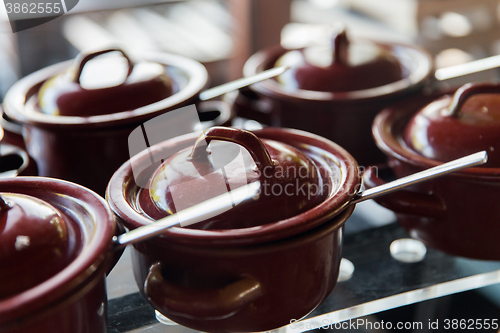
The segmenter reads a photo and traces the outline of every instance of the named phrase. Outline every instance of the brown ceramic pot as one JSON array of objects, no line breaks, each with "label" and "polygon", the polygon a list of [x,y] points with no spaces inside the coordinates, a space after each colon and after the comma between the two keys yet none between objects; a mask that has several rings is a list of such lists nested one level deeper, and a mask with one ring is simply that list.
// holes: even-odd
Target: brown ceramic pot
[{"label": "brown ceramic pot", "polygon": [[0,213],[2,217],[0,224],[0,239],[2,246],[0,253],[0,262],[3,268],[0,274],[0,332],[5,333],[35,332],[40,333],[62,332],[66,333],[83,332],[93,333],[106,332],[106,306],[105,275],[115,259],[114,253],[109,252],[112,237],[116,231],[116,225],[112,213],[104,200],[97,194],[75,184],[59,180],[40,177],[17,177],[0,180]]},{"label": "brown ceramic pot", "polygon": [[[489,84],[464,85],[453,97],[454,90],[426,95],[419,95],[384,110],[377,116],[373,125],[373,134],[378,146],[388,157],[389,165],[397,177],[402,177],[470,153],[485,150],[489,153],[489,162],[483,166],[465,170],[414,186],[411,191],[401,191],[395,194],[377,198],[376,201],[397,213],[399,222],[405,227],[411,236],[422,240],[425,244],[452,254],[479,259],[500,260],[500,250],[498,243],[500,208],[496,202],[500,189],[500,170],[499,157],[500,141],[499,128],[500,122],[498,86]],[[365,176],[365,184],[372,186],[379,185],[384,181],[371,169]]]},{"label": "brown ceramic pot", "polygon": [[[251,133],[233,129],[213,128],[200,137],[188,135],[165,141],[135,156],[114,174],[107,188],[107,200],[120,221],[130,230],[151,223],[156,219],[148,217],[165,211],[163,205],[173,211],[169,202],[169,192],[158,195],[154,182],[168,166],[185,175],[168,179],[175,188],[183,184],[191,192],[202,192],[204,179],[206,152],[198,144],[206,139],[234,142],[246,148],[257,167],[246,168],[246,183],[258,180],[263,184],[267,181],[285,187],[294,182],[296,178],[264,177],[267,167],[276,171],[279,166],[303,166],[309,163],[311,168],[321,171],[311,178],[304,178],[304,185],[319,181],[326,191],[311,198],[311,206],[302,206],[308,201],[301,197],[287,198],[281,193],[271,198],[263,191],[253,199],[197,225],[171,228],[158,237],[134,245],[133,257],[135,278],[141,292],[158,311],[179,324],[202,331],[233,332],[250,332],[270,330],[287,324],[308,314],[326,298],[336,283],[341,255],[343,225],[351,214],[355,205],[348,205],[360,187],[357,162],[344,150],[330,141],[306,132],[269,128]],[[160,168],[150,169],[151,158],[159,159],[163,157],[165,161]],[[197,171],[203,178],[188,178]],[[137,183],[146,184],[141,177],[148,179],[148,186],[140,187]],[[166,198],[166,203],[159,204],[161,198]],[[194,145],[199,148],[183,150]],[[228,178],[233,173],[227,169]]]},{"label": "brown ceramic pot", "polygon": [[384,43],[362,40],[352,41],[356,45],[368,44],[382,54],[361,65],[353,65],[349,59],[355,57],[357,48],[350,48],[344,31],[334,38],[331,51],[333,55],[329,65],[318,66],[307,61],[305,49],[288,51],[279,45],[256,53],[245,63],[244,76],[250,76],[283,63],[286,56],[293,53],[291,69],[275,80],[267,80],[241,90],[234,100],[233,107],[236,114],[242,117],[256,120],[266,125],[300,129],[321,135],[339,144],[352,154],[361,165],[371,165],[384,161],[384,156],[377,148],[371,137],[371,125],[376,114],[391,103],[401,99],[422,88],[432,77],[433,60],[426,51],[414,46]]},{"label": "brown ceramic pot", "polygon": [[[4,109],[8,116],[24,125],[23,135],[29,154],[37,161],[40,176],[54,177],[75,182],[90,188],[103,195],[108,181],[115,170],[129,158],[128,137],[132,131],[146,121],[167,111],[176,109],[199,101],[198,96],[207,83],[207,73],[204,67],[198,62],[178,56],[167,54],[150,54],[137,56],[142,61],[159,64],[164,68],[164,74],[137,82],[134,70],[140,65],[132,66],[129,59],[129,76],[123,84],[109,88],[85,89],[80,86],[80,75],[83,67],[102,51],[88,55],[80,56],[72,67],[72,61],[60,63],[38,71],[20,80],[10,89],[5,98]],[[229,112],[225,109],[215,110],[218,114],[209,113],[208,120],[219,124],[226,123],[229,119]],[[168,79],[168,84],[161,83]]]}]

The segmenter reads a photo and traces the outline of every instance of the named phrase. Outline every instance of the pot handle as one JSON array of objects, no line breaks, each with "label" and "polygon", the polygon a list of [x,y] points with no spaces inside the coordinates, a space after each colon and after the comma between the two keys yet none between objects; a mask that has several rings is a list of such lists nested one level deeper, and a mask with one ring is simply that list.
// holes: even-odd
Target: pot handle
[{"label": "pot handle", "polygon": [[271,157],[267,149],[259,138],[254,134],[248,131],[239,129],[224,127],[212,127],[202,133],[196,141],[188,158],[197,159],[205,159],[209,156],[206,150],[207,145],[213,140],[220,140],[235,143],[247,149],[261,171],[268,167],[274,168],[276,162]]},{"label": "pot handle", "polygon": [[1,143],[0,146],[0,178],[9,178],[15,176],[32,176],[37,174],[37,170],[35,162],[31,159],[25,151],[15,146],[9,144],[5,144]]},{"label": "pot handle", "polygon": [[146,278],[144,285],[144,291],[148,298],[156,308],[163,309],[167,312],[180,316],[190,318],[217,319],[227,318],[255,300],[262,294],[260,283],[250,276],[245,276],[234,282],[218,289],[204,290],[191,289],[179,286],[164,279],[161,271],[163,266],[159,262],[152,265]]},{"label": "pot handle", "polygon": [[458,117],[459,112],[461,108],[468,98],[474,95],[479,94],[496,93],[500,93],[500,85],[493,83],[484,82],[482,83],[469,83],[464,85],[458,89],[455,93],[452,101],[448,109],[448,116]]},{"label": "pot handle", "polygon": [[73,82],[80,84],[80,77],[82,73],[83,69],[87,62],[96,57],[107,53],[116,52],[120,52],[127,61],[128,67],[127,77],[131,75],[134,65],[134,64],[126,53],[122,49],[116,48],[110,48],[108,49],[100,50],[95,52],[87,53],[80,53],[75,60],[74,66],[75,70],[75,74],[73,78]]},{"label": "pot handle", "polygon": [[[396,192],[374,198],[375,201],[382,206],[391,210],[397,213],[401,213],[407,215],[411,215],[434,218],[443,216],[446,212],[446,205],[438,196],[431,194],[407,190],[400,190]],[[365,187],[370,188],[386,184],[386,181],[379,177],[377,170],[388,170],[390,169],[388,165],[380,165],[382,166],[370,167],[363,173],[363,183]]]}]

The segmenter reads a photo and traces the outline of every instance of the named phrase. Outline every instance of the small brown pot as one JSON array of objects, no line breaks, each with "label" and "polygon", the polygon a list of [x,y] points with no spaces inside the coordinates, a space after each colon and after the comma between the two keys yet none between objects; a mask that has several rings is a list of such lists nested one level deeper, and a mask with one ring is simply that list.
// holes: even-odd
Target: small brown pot
[{"label": "small brown pot", "polygon": [[[172,95],[156,102],[149,102],[142,100],[143,106],[132,105],[129,110],[123,111],[124,106],[120,104],[121,109],[116,109],[116,100],[104,98],[106,94],[116,97],[120,94],[128,95],[130,89],[133,93],[136,86],[130,85],[116,91],[107,91],[118,87],[93,90],[81,89],[78,79],[68,87],[61,84],[61,96],[80,87],[75,96],[71,95],[59,107],[66,106],[67,111],[59,111],[62,115],[58,115],[56,111],[44,113],[40,105],[39,96],[40,88],[45,84],[51,87],[50,79],[56,77],[71,67],[72,61],[60,63],[38,71],[20,80],[10,89],[5,98],[4,108],[7,115],[24,126],[23,134],[28,152],[37,162],[40,175],[63,179],[75,182],[90,188],[103,195],[109,179],[115,170],[129,158],[128,136],[136,128],[145,122],[165,112],[198,102],[198,95],[207,84],[208,77],[205,68],[198,62],[178,56],[167,54],[147,54],[139,57],[140,59],[161,64],[171,82]],[[230,120],[230,111],[223,105],[212,105],[206,106],[212,111],[215,107],[216,114],[210,113],[208,121],[217,125],[227,124]],[[89,115],[74,115],[75,112],[84,112],[88,108],[69,108],[74,98],[89,105],[100,102],[96,111],[88,111]],[[93,57],[86,56],[78,59],[88,61]],[[81,62],[78,67],[80,72],[86,62]],[[139,85],[138,89],[150,87]],[[102,53],[98,52],[90,56]],[[107,114],[102,113],[108,110]]]},{"label": "small brown pot", "polygon": [[[500,124],[494,122],[474,121],[469,117],[476,115],[483,118],[485,109],[480,106],[491,101],[489,95],[478,95],[476,100],[464,106],[466,115],[460,117],[450,116],[444,111],[429,112],[430,121],[417,121],[429,127],[424,130],[418,130],[419,136],[414,139],[408,135],[414,128],[419,111],[441,105],[448,105],[455,90],[450,90],[429,95],[418,95],[410,99],[387,108],[377,116],[373,125],[373,134],[378,146],[388,157],[388,162],[396,177],[401,177],[441,164],[449,159],[485,149],[491,157],[485,166],[465,170],[414,186],[411,191],[401,191],[395,194],[379,197],[376,201],[397,213],[399,222],[405,227],[411,236],[419,239],[430,246],[455,255],[480,259],[500,260],[500,250],[498,244],[500,208],[497,202],[500,189],[500,166],[498,162],[496,145],[500,143],[498,132],[493,129]],[[487,84],[485,90],[479,86],[467,86],[460,90],[463,98],[455,97],[455,101],[460,100],[460,104],[471,95],[471,91],[491,93],[491,85]],[[384,181],[371,169],[365,176],[365,184],[372,187],[379,185]],[[491,135],[497,135],[495,147],[491,146]],[[435,154],[436,160],[423,155],[431,153]],[[490,106],[490,112],[497,113],[497,109]],[[410,148],[414,143],[420,150]],[[471,109],[474,105],[478,106],[475,110]],[[429,143],[420,144],[423,140]],[[421,112],[419,117],[426,114]]]},{"label": "small brown pot", "polygon": [[[171,227],[160,236],[134,245],[133,258],[134,275],[140,290],[153,306],[165,316],[182,325],[202,331],[235,332],[250,332],[271,330],[289,323],[291,319],[298,319],[308,314],[326,298],[336,283],[341,256],[343,225],[352,213],[354,206],[349,204],[360,186],[357,163],[347,152],[333,142],[305,132],[271,128],[252,133],[229,129],[211,129],[196,141],[197,136],[189,135],[165,141],[135,156],[114,174],[107,188],[107,200],[120,221],[130,230],[151,223],[155,220],[146,216],[151,212],[140,194],[151,190],[137,185],[133,169],[147,170],[152,158],[158,159],[168,153],[164,163],[168,166],[170,156],[180,150],[208,138],[241,143],[256,162],[262,162],[271,156],[275,163],[264,163],[257,166],[282,165],[298,161],[282,153],[295,150],[325,168],[321,175],[323,181],[335,183],[317,205],[277,220],[269,220],[269,216],[275,213],[269,210],[269,202],[274,203],[274,210],[286,214],[297,207],[285,207],[286,198],[278,198],[282,203],[258,196],[253,203],[244,203],[214,218],[228,222],[229,228],[215,229]],[[199,159],[200,149],[196,148],[189,159]],[[198,162],[197,171],[202,172],[204,162]],[[279,151],[277,147],[284,143],[289,147]],[[266,151],[261,150],[263,146],[259,139],[267,146]],[[241,223],[253,225],[241,228]],[[145,177],[149,180],[153,170]]]},{"label": "small brown pot", "polygon": [[[374,118],[379,111],[394,102],[404,98],[410,94],[419,91],[430,81],[433,74],[433,62],[431,56],[425,51],[419,48],[407,45],[372,42],[386,53],[390,54],[401,63],[404,68],[401,78],[388,83],[377,86],[366,84],[367,80],[377,82],[378,77],[386,74],[377,64],[364,71],[367,75],[359,75],[355,68],[335,61],[328,73],[322,67],[317,70],[312,66],[301,68],[309,70],[308,81],[317,81],[310,87],[328,87],[334,82],[338,90],[345,86],[351,86],[352,90],[340,91],[293,89],[276,80],[267,80],[241,90],[234,100],[233,109],[238,116],[256,120],[267,125],[305,130],[325,137],[337,143],[351,153],[361,165],[367,166],[383,162],[385,157],[377,148],[371,137],[371,126]],[[258,52],[249,58],[244,67],[244,76],[250,76],[275,66],[278,60],[289,51],[280,46],[276,46]],[[345,45],[337,36],[334,45],[334,59],[343,57]],[[322,74],[314,77],[315,73]],[[364,88],[355,89],[356,86]]]},{"label": "small brown pot", "polygon": [[[15,288],[19,291],[0,299],[0,332],[5,333],[19,333],[24,332],[49,333],[53,332],[72,333],[76,332],[95,333],[106,332],[106,307],[105,276],[116,259],[114,253],[109,252],[112,237],[116,232],[116,225],[111,211],[102,198],[95,193],[75,184],[59,180],[39,177],[18,177],[0,180],[0,191],[2,196],[15,200],[20,195],[30,196],[24,198],[36,206],[40,206],[40,200],[49,207],[53,207],[65,222],[55,229],[54,219],[49,220],[42,214],[35,218],[41,223],[45,223],[45,229],[40,229],[40,225],[31,225],[25,220],[17,220],[16,200],[7,207],[2,206],[2,213],[8,217],[0,222],[0,238],[2,238],[4,254],[9,252],[13,231],[16,244],[14,256],[22,257],[25,250],[32,254],[24,260],[20,260],[12,266],[2,268],[12,271],[22,271],[26,273],[21,276],[8,276],[9,272],[0,274],[2,281],[1,293],[10,292]],[[56,245],[47,239],[55,240],[54,233],[64,240],[63,252],[53,252],[48,245],[56,249]],[[31,219],[39,214],[36,209],[31,209],[28,216]],[[9,261],[9,258],[1,258],[2,262]],[[4,229],[4,223],[9,225],[9,229]],[[36,247],[31,252],[30,246]]]}]

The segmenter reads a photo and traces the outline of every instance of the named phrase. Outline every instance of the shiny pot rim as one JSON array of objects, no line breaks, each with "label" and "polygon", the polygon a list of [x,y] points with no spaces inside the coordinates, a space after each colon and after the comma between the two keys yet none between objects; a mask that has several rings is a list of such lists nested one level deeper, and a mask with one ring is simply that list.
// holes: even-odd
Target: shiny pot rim
[{"label": "shiny pot rim", "polygon": [[182,89],[170,96],[160,101],[132,110],[117,113],[86,117],[82,116],[57,116],[45,114],[36,110],[36,106],[30,101],[45,81],[71,67],[73,60],[66,61],[49,66],[26,76],[14,84],[6,94],[3,105],[6,114],[11,118],[24,124],[56,128],[62,125],[76,127],[125,125],[131,122],[138,122],[156,113],[161,113],[180,106],[185,102],[195,97],[201,92],[208,82],[208,72],[202,64],[194,60],[182,56],[166,53],[153,52],[149,53],[134,53],[131,57],[148,61],[156,62],[171,67],[175,70],[181,70],[187,78],[187,83]]},{"label": "shiny pot rim", "polygon": [[[378,113],[374,120],[372,127],[372,134],[375,141],[380,150],[390,157],[408,164],[424,169],[444,164],[445,162],[434,160],[421,155],[406,145],[403,138],[403,133],[411,117],[421,110],[421,108],[441,97],[447,94],[453,94],[459,87],[430,93],[420,93],[405,100],[396,103],[384,109]],[[500,179],[500,168],[474,167],[459,171],[447,176],[449,177],[464,177]]]},{"label": "shiny pot rim", "polygon": [[[110,250],[112,238],[116,231],[117,226],[112,212],[104,199],[94,192],[77,184],[57,179],[45,177],[17,177],[0,180],[0,192],[8,192],[32,195],[36,193],[47,193],[48,189],[54,191],[48,194],[49,198],[58,201],[47,201],[56,206],[64,207],[65,200],[75,204],[91,218],[94,223],[90,227],[89,221],[85,221],[85,228],[82,232],[84,246],[73,261],[62,270],[50,278],[35,286],[20,293],[0,300],[0,325],[6,325],[27,316],[33,317],[52,310],[68,299],[76,297],[79,293],[84,291],[84,286],[104,276],[109,264],[107,255]],[[78,227],[83,228],[80,221],[78,221]],[[75,215],[74,211],[69,213]],[[41,199],[47,200],[47,197]]]},{"label": "shiny pot rim", "polygon": [[[366,100],[386,97],[412,88],[422,84],[433,77],[433,60],[431,55],[425,50],[419,47],[413,45],[398,43],[387,43],[371,40],[369,41],[384,49],[400,48],[395,55],[401,62],[401,50],[405,49],[406,53],[411,54],[411,61],[418,63],[418,67],[407,76],[402,79],[382,86],[361,90],[345,92],[326,92],[297,89],[288,91],[278,82],[274,80],[268,80],[252,85],[251,88],[256,91],[265,95],[277,96],[282,99],[291,99],[302,100],[348,102],[354,102],[358,100]],[[276,45],[257,52],[250,57],[246,62],[244,66],[243,71],[245,77],[254,75],[273,66],[279,57],[290,50],[285,48],[280,45]],[[363,40],[362,38],[355,38],[354,41]],[[405,61],[408,63],[409,59]]]},{"label": "shiny pot rim", "polygon": [[[273,241],[296,235],[326,222],[345,210],[359,189],[361,182],[357,163],[353,157],[341,147],[333,142],[317,135],[298,130],[275,128],[267,128],[252,132],[260,138],[280,141],[290,145],[290,141],[300,146],[309,144],[317,148],[324,148],[336,158],[343,175],[343,179],[336,192],[329,195],[327,199],[311,209],[289,218],[283,220],[249,228],[216,230],[201,230],[177,227],[170,228],[159,237],[151,240],[160,242],[166,239],[182,243],[191,243],[207,245],[245,245],[256,244]],[[151,154],[175,146],[184,148],[191,145],[198,138],[199,134],[187,134],[160,143],[136,155],[120,167],[115,173],[108,184],[106,198],[111,208],[130,230],[145,225],[153,222],[138,212],[134,202],[131,206],[131,191],[137,191],[132,169],[132,166],[150,159]],[[284,135],[288,140],[283,140]]]}]

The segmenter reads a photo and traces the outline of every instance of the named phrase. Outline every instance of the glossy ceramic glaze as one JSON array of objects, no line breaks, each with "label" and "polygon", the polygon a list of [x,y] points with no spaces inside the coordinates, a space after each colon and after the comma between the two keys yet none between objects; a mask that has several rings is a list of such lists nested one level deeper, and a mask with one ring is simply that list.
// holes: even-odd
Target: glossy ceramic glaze
[{"label": "glossy ceramic glaze", "polygon": [[[67,224],[61,213],[51,205],[34,197],[18,194],[0,193],[0,242],[3,246],[0,250],[0,266],[7,268],[0,271],[0,299],[9,297],[31,288],[53,276],[67,266],[74,257],[74,247],[70,248]],[[43,263],[43,269],[39,268],[39,263]]]},{"label": "glossy ceramic glaze", "polygon": [[[404,226],[411,236],[419,239],[429,246],[457,255],[479,259],[500,260],[500,249],[498,243],[500,208],[497,204],[497,199],[500,192],[500,167],[475,167],[414,186],[409,191],[400,191],[392,195],[377,198],[376,201],[397,213],[399,222]],[[373,125],[373,132],[377,145],[388,155],[388,162],[396,177],[402,177],[442,163],[441,161],[430,159],[413,150],[405,144],[403,137],[409,121],[416,113],[430,103],[448,94],[454,94],[454,89],[443,92],[437,92],[431,95],[419,95],[385,109],[377,116]],[[365,174],[365,184],[373,187],[385,181],[372,172]],[[472,138],[470,147],[461,142],[464,150],[476,148]]]},{"label": "glossy ceramic glaze", "polygon": [[[2,266],[9,265],[9,270],[2,270],[2,291],[5,283],[18,289],[13,293],[3,294],[0,300],[0,323],[1,331],[10,333],[33,332],[39,333],[60,332],[68,333],[81,332],[93,333],[106,331],[106,308],[105,275],[115,257],[109,251],[116,226],[111,212],[102,198],[96,194],[78,185],[54,179],[38,177],[18,177],[0,180],[0,192],[9,194],[2,194],[10,207],[2,217],[0,237],[3,245],[2,254],[7,254],[8,258],[2,258]],[[18,262],[8,264],[11,259]]]},{"label": "glossy ceramic glaze", "polygon": [[57,116],[39,112],[37,96],[41,85],[49,79],[69,68],[73,62],[69,61],[51,66],[34,73],[18,81],[8,92],[4,101],[4,108],[9,117],[23,124],[24,128],[23,136],[29,153],[37,162],[40,175],[54,177],[76,182],[92,189],[103,195],[108,181],[115,170],[129,158],[128,145],[128,137],[132,130],[144,122],[167,111],[195,103],[198,99],[198,95],[207,83],[207,72],[200,63],[182,57],[166,54],[137,55],[137,57],[146,61],[164,64],[166,74],[172,81],[174,94],[160,101],[129,111],[87,117],[83,116]]},{"label": "glossy ceramic glaze", "polygon": [[363,90],[383,86],[401,80],[407,70],[400,62],[396,56],[385,49],[365,40],[352,45],[344,29],[332,36],[326,45],[313,46],[287,52],[277,60],[276,65],[291,67],[276,79],[288,90],[305,90],[327,92],[345,92]]},{"label": "glossy ceramic glaze", "polygon": [[[232,209],[205,221],[191,226],[197,229],[230,229],[247,228],[278,221],[297,215],[314,207],[326,199],[329,186],[336,186],[341,179],[330,179],[330,175],[322,173],[319,165],[301,151],[289,145],[277,141],[261,140],[251,132],[232,128],[214,127],[202,133],[193,146],[182,150],[166,160],[156,171],[151,178],[147,191],[142,191],[139,200],[140,209],[153,219],[158,219],[176,212],[177,199],[182,200],[182,207],[186,208],[215,196],[248,184],[259,181],[262,187],[260,193],[253,199],[237,205],[237,209]],[[215,145],[211,144],[207,149],[208,143],[219,141]],[[219,165],[224,167],[223,173]]]},{"label": "glossy ceramic glaze", "polygon": [[[49,79],[42,85],[38,93],[38,99],[41,112],[52,115],[67,116],[91,116],[123,112],[136,109],[162,100],[170,96],[173,91],[172,83],[165,73],[165,68],[161,63],[143,62],[134,63],[122,49],[106,49],[91,53],[81,54],[75,60],[74,64],[68,70]],[[127,70],[126,75],[122,82],[118,82],[110,85],[105,84],[106,76],[119,77],[124,68],[120,69],[109,70],[110,65],[94,59],[102,55],[117,52],[121,53],[127,64]],[[82,73],[85,67],[90,61],[96,65],[95,74],[89,81],[90,88],[85,86],[81,81]],[[112,59],[115,63],[120,59]]]},{"label": "glossy ceramic glaze", "polygon": [[452,96],[446,95],[425,107],[412,117],[408,124],[404,134],[405,143],[413,150],[428,158],[444,162],[483,150],[488,151],[488,162],[482,167],[491,167],[496,168],[500,167],[500,85],[489,83],[476,83],[463,86]]},{"label": "glossy ceramic glaze", "polygon": [[[205,230],[173,227],[159,237],[135,245],[133,253],[135,278],[141,291],[154,307],[166,316],[182,325],[204,331],[242,331],[248,332],[269,330],[288,324],[291,319],[300,318],[314,309],[329,294],[337,279],[342,240],[342,226],[352,213],[353,205],[348,207],[360,184],[357,164],[351,156],[337,145],[325,139],[304,132],[270,128],[253,133],[264,142],[277,141],[294,147],[328,172],[331,182],[337,185],[331,187],[324,201],[310,209],[279,221],[262,224],[258,221],[265,218],[267,210],[254,208],[254,227],[231,229]],[[133,174],[132,166],[146,171],[151,162],[150,157],[159,158],[167,153],[171,155],[195,143],[197,136],[189,135],[170,140],[154,146],[150,152],[141,153],[125,164],[113,176],[107,188],[107,199],[118,218],[127,228],[132,229],[153,222],[136,207],[140,193],[149,190],[137,187]],[[149,179],[155,170],[151,170],[146,175]],[[239,217],[234,217],[233,226]]]},{"label": "glossy ceramic glaze", "polygon": [[[268,125],[301,129],[323,136],[339,144],[351,153],[361,165],[368,165],[383,161],[383,154],[378,150],[371,137],[371,125],[376,114],[382,109],[391,103],[407,96],[411,93],[420,90],[431,77],[433,64],[431,57],[424,50],[411,46],[395,44],[374,43],[382,50],[395,56],[406,69],[403,73],[404,77],[394,82],[362,90],[334,92],[317,91],[298,89],[290,89],[275,80],[269,80],[253,85],[247,89],[242,89],[235,99],[233,108],[237,114],[243,117],[256,120]],[[277,60],[288,51],[280,46],[276,46],[256,53],[246,63],[244,69],[244,75],[249,76],[275,66]],[[328,81],[317,81],[316,87],[329,85]],[[353,86],[357,85],[362,86],[359,82],[353,82]],[[364,79],[370,80],[371,76]]]}]

